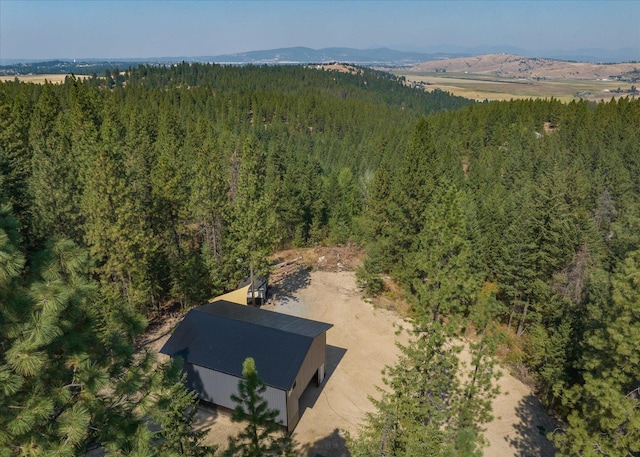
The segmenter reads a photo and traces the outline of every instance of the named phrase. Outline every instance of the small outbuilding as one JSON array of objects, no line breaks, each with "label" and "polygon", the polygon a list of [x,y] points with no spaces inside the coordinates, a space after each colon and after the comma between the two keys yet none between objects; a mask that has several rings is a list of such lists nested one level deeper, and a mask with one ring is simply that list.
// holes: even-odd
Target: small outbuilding
[{"label": "small outbuilding", "polygon": [[244,281],[238,286],[238,289],[242,289],[247,288],[246,299],[246,303],[249,305],[256,305],[260,306],[264,304],[267,298],[268,286],[268,277],[254,276],[252,275]]},{"label": "small outbuilding", "polygon": [[159,352],[174,357],[181,357],[184,361],[188,387],[197,392],[202,400],[231,409],[236,407],[230,396],[237,393],[238,382],[242,379],[242,363],[248,357],[252,357],[255,361],[259,376],[267,387],[262,397],[269,403],[269,407],[280,411],[276,421],[292,432],[299,420],[299,399],[310,382],[315,378],[318,386],[324,381],[326,366],[326,333],[333,325],[325,323],[241,305],[222,300],[191,309]]}]

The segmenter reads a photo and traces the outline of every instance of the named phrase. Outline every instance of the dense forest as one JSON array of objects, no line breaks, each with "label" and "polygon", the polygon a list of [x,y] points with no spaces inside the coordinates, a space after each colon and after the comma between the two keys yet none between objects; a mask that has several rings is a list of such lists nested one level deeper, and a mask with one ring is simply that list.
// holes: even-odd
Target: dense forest
[{"label": "dense forest", "polygon": [[[193,396],[182,390],[176,366],[155,366],[152,354],[134,358],[134,339],[144,329],[146,316],[171,302],[187,308],[236,286],[250,268],[266,273],[269,255],[280,247],[354,243],[365,247],[366,259],[357,276],[367,294],[382,294],[390,280],[399,285],[409,299],[414,338],[385,376],[392,394],[384,395],[350,446],[353,455],[479,455],[482,445],[481,426],[489,420],[497,350],[506,364],[528,376],[548,409],[566,424],[550,436],[561,455],[637,455],[640,451],[640,161],[640,101],[625,99],[598,104],[534,100],[478,104],[438,91],[428,93],[408,88],[392,75],[367,69],[346,73],[294,66],[230,67],[186,63],[169,67],[146,66],[79,81],[71,75],[62,85],[9,82],[0,84],[0,265],[0,407],[8,413],[0,418],[0,455],[42,454],[77,455],[97,447],[132,455],[197,455],[201,436],[191,430]],[[455,383],[460,336],[469,337],[474,375]],[[160,432],[148,427],[148,417],[160,424]]]}]

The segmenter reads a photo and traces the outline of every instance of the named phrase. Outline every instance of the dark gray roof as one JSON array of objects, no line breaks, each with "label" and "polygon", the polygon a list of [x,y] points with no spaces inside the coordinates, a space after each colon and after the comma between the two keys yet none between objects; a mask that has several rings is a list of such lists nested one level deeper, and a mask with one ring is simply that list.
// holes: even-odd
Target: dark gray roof
[{"label": "dark gray roof", "polygon": [[290,390],[314,338],[328,330],[333,325],[223,301],[218,301],[190,310],[160,352],[172,356],[179,356],[190,363],[242,378],[242,365],[245,357],[254,357],[259,376],[267,385],[284,390]]},{"label": "dark gray roof", "polygon": [[[256,276],[254,276],[254,287],[257,288],[266,288],[267,283],[268,281],[266,277]],[[251,278],[249,277],[239,284],[238,288],[242,288],[251,284]]]}]

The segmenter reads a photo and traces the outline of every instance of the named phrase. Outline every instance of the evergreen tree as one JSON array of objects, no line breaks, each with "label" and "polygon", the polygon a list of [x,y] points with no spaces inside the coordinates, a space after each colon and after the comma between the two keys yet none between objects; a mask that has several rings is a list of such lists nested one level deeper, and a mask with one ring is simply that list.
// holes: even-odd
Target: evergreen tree
[{"label": "evergreen tree", "polygon": [[640,381],[638,377],[640,370],[640,354],[637,349],[640,345],[640,250],[628,255],[619,272],[612,279],[612,292],[609,300],[589,303],[592,328],[585,332],[581,365],[583,381],[564,392],[563,401],[573,410],[568,416],[568,425],[564,433],[558,433],[553,436],[562,456],[591,455],[633,456],[640,453]]},{"label": "evergreen tree", "polygon": [[352,172],[349,168],[342,168],[339,173],[336,180],[331,183],[333,197],[329,201],[330,212],[329,223],[329,240],[334,244],[342,244],[348,241],[354,234],[354,223],[361,207],[360,198],[361,193],[356,180]]},{"label": "evergreen tree", "polygon": [[13,206],[13,210],[19,217],[27,219],[30,215],[30,201],[27,190],[27,180],[31,174],[31,151],[28,144],[28,136],[31,119],[30,113],[31,109],[27,91],[22,89],[15,97],[10,97],[4,91],[0,91],[0,176],[3,176],[3,185],[8,199]]},{"label": "evergreen tree", "polygon": [[425,224],[418,238],[418,249],[407,257],[410,270],[410,289],[418,301],[413,312],[429,316],[423,320],[437,321],[443,317],[452,318],[466,315],[480,286],[479,278],[474,268],[474,260],[468,233],[468,220],[470,212],[462,192],[453,185],[442,188],[425,209]]},{"label": "evergreen tree", "polygon": [[[409,256],[413,281],[411,285],[417,300],[413,310],[413,338],[409,345],[400,347],[402,354],[397,364],[386,370],[384,382],[389,389],[383,391],[381,400],[373,401],[377,411],[368,416],[358,438],[349,444],[354,456],[402,456],[425,455],[448,456],[479,456],[484,443],[480,426],[491,419],[491,401],[497,393],[493,383],[496,377],[493,373],[494,355],[498,344],[491,326],[502,310],[495,297],[496,287],[492,284],[478,294],[480,288],[479,277],[473,270],[473,262],[468,233],[468,211],[461,191],[451,184],[436,194],[425,210],[426,221],[419,238],[419,250]],[[478,342],[468,344],[471,355],[471,366],[461,363],[458,357],[464,346],[460,341],[461,334],[471,322],[479,334]]]},{"label": "evergreen tree", "polygon": [[260,379],[253,358],[246,358],[243,364],[243,379],[238,384],[238,394],[231,397],[236,404],[232,417],[233,422],[247,422],[246,428],[237,435],[229,440],[229,448],[224,452],[225,457],[245,457],[294,456],[293,445],[289,436],[284,432],[278,437],[278,432],[282,430],[275,420],[280,411],[269,409],[268,403],[261,397],[267,388]]},{"label": "evergreen tree", "polygon": [[[144,320],[127,305],[100,299],[97,284],[89,279],[90,262],[86,251],[67,240],[51,241],[29,263],[21,252],[17,223],[4,205],[0,211],[0,359],[0,407],[4,411],[0,418],[0,455],[54,455],[69,456],[84,455],[92,449],[104,449],[108,455],[121,454],[163,456],[176,455],[171,449],[182,448],[184,455],[199,455],[198,435],[192,433],[193,396],[180,394],[185,388],[162,369],[154,370],[154,356],[144,352],[133,358],[133,338],[144,326]],[[152,411],[152,417],[163,418],[162,445],[156,445],[156,437],[143,413]],[[167,405],[167,393],[176,403]]]},{"label": "evergreen tree", "polygon": [[160,457],[177,455],[191,457],[203,457],[215,454],[217,447],[204,445],[203,441],[209,429],[194,430],[195,417],[198,409],[198,398],[196,392],[187,390],[184,385],[186,374],[182,372],[178,363],[174,362],[164,365],[159,372],[162,374],[162,382],[155,394],[156,402],[149,415],[160,428],[156,439],[158,443],[154,449]]},{"label": "evergreen tree", "polygon": [[116,294],[141,309],[152,305],[151,261],[155,245],[152,233],[145,218],[141,200],[136,197],[125,168],[125,159],[123,150],[124,128],[117,115],[114,100],[105,104],[100,134],[100,147],[90,159],[95,170],[87,175],[82,198],[82,208],[85,221],[85,237],[105,288],[113,288]]},{"label": "evergreen tree", "polygon": [[266,275],[269,267],[268,257],[278,243],[277,224],[273,195],[266,190],[264,184],[264,154],[254,135],[250,135],[245,141],[243,148],[238,175],[237,188],[233,202],[233,217],[230,229],[230,235],[233,239],[235,257],[240,261],[242,267],[248,267],[250,274]]},{"label": "evergreen tree", "polygon": [[529,196],[529,190],[524,188],[513,197],[516,209],[511,214],[511,222],[504,234],[504,239],[498,263],[495,267],[501,298],[510,308],[508,318],[508,325],[509,329],[517,323],[516,335],[521,335],[524,330],[534,298],[542,294],[541,290],[545,286],[540,274],[535,267],[535,259],[537,250],[536,237],[536,226],[533,217],[534,212]]},{"label": "evergreen tree", "polygon": [[193,181],[189,203],[190,217],[197,230],[195,237],[201,251],[202,261],[208,272],[207,289],[211,290],[209,296],[214,296],[221,293],[226,285],[224,279],[229,259],[225,255],[228,251],[226,246],[228,230],[229,210],[228,192],[229,188],[229,176],[228,164],[223,154],[218,147],[213,131],[203,125],[198,127],[204,130],[202,143],[196,146],[193,175]]},{"label": "evergreen tree", "polygon": [[438,321],[418,324],[419,330],[413,330],[413,338],[408,346],[400,346],[401,356],[395,366],[386,369],[384,381],[388,388],[383,390],[381,400],[373,400],[376,412],[368,414],[357,438],[349,440],[349,449],[355,457],[380,457],[425,455],[434,456],[480,456],[484,440],[480,426],[491,420],[491,401],[497,393],[492,383],[496,376],[492,374],[492,355],[491,350],[495,351],[495,344],[488,345],[486,340],[472,348],[472,375],[467,379],[464,374],[469,368],[460,362],[459,354],[464,346],[451,340],[452,328]]}]

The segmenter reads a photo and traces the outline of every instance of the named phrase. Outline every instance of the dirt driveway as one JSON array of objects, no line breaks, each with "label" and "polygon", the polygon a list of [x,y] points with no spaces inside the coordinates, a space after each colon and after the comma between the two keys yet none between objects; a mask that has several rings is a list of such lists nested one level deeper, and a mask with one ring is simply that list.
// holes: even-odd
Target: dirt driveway
[{"label": "dirt driveway", "polygon": [[[275,300],[262,308],[330,323],[335,326],[327,332],[327,378],[319,389],[312,382],[301,398],[300,406],[301,418],[292,436],[299,446],[301,457],[314,457],[318,454],[327,457],[348,457],[343,431],[356,432],[366,413],[373,410],[368,396],[379,396],[375,386],[382,386],[382,369],[396,361],[398,351],[395,342],[407,342],[406,332],[396,336],[397,328],[404,323],[393,311],[375,308],[363,300],[356,286],[354,274],[348,271],[335,272],[302,270],[275,288]],[[487,425],[486,437],[490,443],[483,455],[490,457],[503,457],[554,456],[553,448],[543,435],[552,425],[542,407],[526,386],[505,372],[500,381],[502,394],[494,401],[495,420]],[[226,412],[205,409],[200,413],[200,425],[211,427],[207,441],[225,447],[227,436],[237,433],[239,426],[231,423]],[[163,332],[153,340],[153,347],[159,349],[169,335]]]},{"label": "dirt driveway", "polygon": [[[301,419],[292,436],[304,448],[303,456],[313,456],[317,453],[327,457],[349,456],[341,430],[356,431],[366,412],[373,410],[368,396],[379,396],[375,386],[382,386],[382,369],[396,361],[398,350],[395,345],[397,326],[403,323],[392,311],[374,309],[371,305],[363,301],[356,287],[353,273],[347,272],[301,271],[292,282],[287,281],[283,285],[284,290],[276,291],[276,302],[263,308],[330,323],[334,325],[327,333],[327,378],[320,388],[310,385],[301,399]],[[406,342],[406,335],[399,335],[400,341]]]}]

